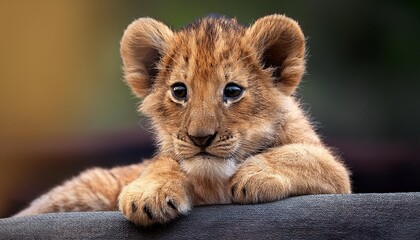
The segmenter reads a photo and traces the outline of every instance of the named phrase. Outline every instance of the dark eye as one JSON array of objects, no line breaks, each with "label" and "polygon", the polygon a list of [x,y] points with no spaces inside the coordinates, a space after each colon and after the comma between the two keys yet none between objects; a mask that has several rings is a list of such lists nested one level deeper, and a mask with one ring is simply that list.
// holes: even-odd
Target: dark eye
[{"label": "dark eye", "polygon": [[185,100],[187,96],[187,89],[185,85],[186,84],[180,83],[176,83],[171,86],[171,90],[173,97],[177,99],[178,100]]},{"label": "dark eye", "polygon": [[223,95],[224,100],[226,101],[229,99],[230,99],[234,100],[238,98],[242,95],[243,91],[242,87],[241,87],[234,83],[230,83],[228,84],[227,84],[224,90]]}]

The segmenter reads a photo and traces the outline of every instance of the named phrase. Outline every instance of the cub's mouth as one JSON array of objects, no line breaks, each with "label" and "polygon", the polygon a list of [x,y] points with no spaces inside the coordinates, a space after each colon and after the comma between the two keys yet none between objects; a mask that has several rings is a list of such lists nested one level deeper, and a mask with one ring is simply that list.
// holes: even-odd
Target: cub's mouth
[{"label": "cub's mouth", "polygon": [[200,152],[193,156],[193,158],[196,157],[202,157],[215,158],[219,158],[221,157],[217,157],[217,156],[205,151],[201,151],[203,152]]},{"label": "cub's mouth", "polygon": [[232,158],[230,154],[226,155],[228,156],[223,155],[221,156],[214,154],[209,151],[204,151],[206,150],[202,151],[201,151],[189,157],[183,158],[186,160],[205,160],[220,161]]}]

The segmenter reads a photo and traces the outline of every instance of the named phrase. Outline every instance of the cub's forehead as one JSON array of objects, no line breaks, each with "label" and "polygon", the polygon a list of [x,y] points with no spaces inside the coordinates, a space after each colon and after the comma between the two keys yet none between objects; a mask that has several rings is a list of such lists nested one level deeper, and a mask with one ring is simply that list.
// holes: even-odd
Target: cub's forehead
[{"label": "cub's forehead", "polygon": [[173,84],[181,79],[187,83],[198,84],[197,87],[203,87],[202,84],[206,82],[223,83],[231,80],[234,78],[238,81],[248,78],[244,74],[243,69],[250,66],[252,61],[249,57],[253,55],[248,45],[243,43],[242,39],[245,33],[246,28],[239,24],[236,20],[222,17],[217,18],[213,17],[205,17],[181,29],[175,33],[161,64],[162,70],[166,71],[166,84]]},{"label": "cub's forehead", "polygon": [[[218,54],[222,51],[231,51],[234,49],[240,48],[240,42],[245,31],[245,28],[234,19],[222,17],[206,17],[199,19],[175,32],[171,48],[173,50],[178,50],[177,54],[205,54],[209,57],[214,54]],[[201,50],[193,53],[187,49],[197,48]]]}]

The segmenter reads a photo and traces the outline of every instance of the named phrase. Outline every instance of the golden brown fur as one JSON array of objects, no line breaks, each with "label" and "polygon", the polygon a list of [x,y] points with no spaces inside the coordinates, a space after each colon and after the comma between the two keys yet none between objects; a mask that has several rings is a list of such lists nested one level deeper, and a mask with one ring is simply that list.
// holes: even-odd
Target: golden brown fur
[{"label": "golden brown fur", "polygon": [[[133,22],[126,30],[120,44],[126,81],[136,95],[143,99],[140,110],[150,118],[157,136],[159,149],[154,159],[141,164],[107,170],[99,169],[90,170],[56,188],[33,202],[29,208],[17,215],[24,215],[60,211],[121,210],[128,219],[139,225],[147,225],[166,222],[200,204],[257,203],[277,200],[293,195],[335,193],[350,193],[351,189],[348,171],[324,145],[315,132],[293,96],[305,68],[305,38],[296,22],[282,15],[271,15],[259,19],[248,28],[241,26],[234,19],[206,17],[176,32],[162,23],[150,18],[141,18]],[[224,94],[226,86],[232,83],[242,87],[244,92],[237,98],[227,98]],[[187,94],[185,98],[179,99],[172,94],[173,86],[181,82],[186,88]],[[201,145],[196,141],[204,141],[207,145]]]}]

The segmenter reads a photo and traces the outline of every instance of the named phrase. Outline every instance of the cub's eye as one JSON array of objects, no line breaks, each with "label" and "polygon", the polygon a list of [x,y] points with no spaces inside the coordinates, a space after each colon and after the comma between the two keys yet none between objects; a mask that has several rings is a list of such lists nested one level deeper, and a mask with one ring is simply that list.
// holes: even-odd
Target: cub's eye
[{"label": "cub's eye", "polygon": [[182,100],[185,101],[187,96],[187,89],[184,83],[179,83],[181,82],[177,83],[176,83],[171,86],[171,92],[173,97],[178,100]]},{"label": "cub's eye", "polygon": [[243,88],[238,85],[234,83],[228,83],[225,88],[223,92],[223,95],[224,101],[227,101],[228,99],[235,100],[239,98],[242,94],[243,92]]}]

